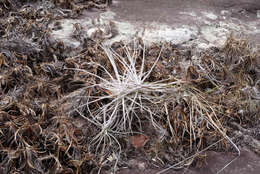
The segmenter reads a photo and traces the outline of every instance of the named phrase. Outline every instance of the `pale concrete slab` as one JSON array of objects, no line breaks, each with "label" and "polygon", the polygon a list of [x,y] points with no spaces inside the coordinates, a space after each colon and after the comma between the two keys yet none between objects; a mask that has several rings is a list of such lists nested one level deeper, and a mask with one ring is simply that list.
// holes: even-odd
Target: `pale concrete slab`
[{"label": "pale concrete slab", "polygon": [[[260,21],[259,17],[260,1],[254,0],[230,0],[232,1],[217,0],[213,1],[209,0],[147,0],[114,0],[106,12],[94,11],[86,11],[82,17],[78,19],[64,19],[61,23],[61,29],[52,32],[53,38],[63,41],[72,47],[76,47],[80,46],[80,41],[72,38],[75,31],[75,24],[80,24],[86,37],[94,37],[99,31],[99,38],[105,39],[105,43],[109,44],[122,40],[126,42],[130,41],[136,37],[142,37],[147,44],[154,42],[166,41],[175,44],[184,44],[203,49],[213,46],[221,47],[224,44],[227,37],[231,32],[238,33],[242,33],[248,36],[256,44],[260,44]],[[53,24],[49,26],[53,28]]]}]

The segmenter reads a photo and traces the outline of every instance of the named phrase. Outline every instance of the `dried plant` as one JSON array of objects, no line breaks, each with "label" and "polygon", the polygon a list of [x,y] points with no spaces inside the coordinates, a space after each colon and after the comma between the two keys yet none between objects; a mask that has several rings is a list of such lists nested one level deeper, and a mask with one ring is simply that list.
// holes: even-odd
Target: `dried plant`
[{"label": "dried plant", "polygon": [[[119,148],[114,150],[121,152],[121,146],[118,137],[135,133],[142,134],[142,123],[145,119],[152,123],[154,129],[158,131],[161,137],[165,135],[165,130],[159,122],[162,118],[157,109],[168,94],[173,92],[172,86],[181,83],[178,81],[169,82],[169,79],[157,81],[149,82],[148,79],[156,65],[160,57],[162,49],[149,70],[145,71],[147,68],[145,64],[145,47],[141,47],[135,43],[132,51],[128,45],[123,47],[125,57],[120,55],[110,48],[106,46],[102,46],[108,60],[106,67],[97,62],[90,62],[89,65],[97,67],[102,71],[102,76],[93,73],[83,69],[71,69],[73,70],[82,72],[95,78],[97,82],[82,89],[88,91],[86,96],[82,96],[86,101],[82,104],[74,108],[73,111],[76,111],[80,116],[88,121],[98,128],[99,132],[94,136],[91,142],[92,146],[95,147],[96,151],[103,156],[104,149],[109,149],[113,143]],[[137,61],[141,62],[141,65],[137,65]],[[142,58],[139,57],[142,50]],[[134,126],[136,130],[132,130]]]}]

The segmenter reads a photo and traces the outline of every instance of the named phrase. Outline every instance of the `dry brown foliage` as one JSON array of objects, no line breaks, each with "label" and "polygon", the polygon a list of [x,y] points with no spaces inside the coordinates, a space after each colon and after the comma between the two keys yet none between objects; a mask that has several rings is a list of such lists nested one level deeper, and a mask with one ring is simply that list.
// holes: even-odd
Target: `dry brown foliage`
[{"label": "dry brown foliage", "polygon": [[[217,150],[224,150],[232,147],[226,136],[232,137],[232,129],[231,122],[243,125],[258,125],[260,109],[258,104],[260,97],[260,52],[249,44],[247,40],[239,39],[230,36],[223,48],[212,48],[196,55],[192,50],[167,43],[153,45],[144,51],[142,41],[137,42],[141,47],[137,47],[136,69],[140,69],[143,55],[145,58],[144,71],[151,69],[160,53],[160,57],[146,82],[150,83],[162,80],[166,83],[181,82],[167,87],[172,92],[166,91],[167,95],[157,91],[151,92],[150,96],[161,99],[155,104],[142,100],[144,106],[150,107],[152,112],[158,116],[154,120],[162,127],[163,133],[152,125],[145,112],[140,109],[135,111],[138,117],[131,121],[131,131],[117,132],[111,128],[110,133],[114,137],[105,143],[105,139],[100,141],[99,148],[93,147],[93,140],[101,129],[87,119],[82,118],[81,114],[89,118],[89,109],[93,113],[112,100],[104,100],[91,103],[88,107],[82,107],[90,100],[89,96],[101,97],[112,95],[111,91],[88,86],[101,83],[100,77],[110,80],[108,76],[97,64],[101,65],[114,76],[111,63],[108,59],[107,55],[98,42],[87,38],[81,39],[82,47],[80,51],[75,52],[75,56],[66,56],[69,48],[65,48],[63,43],[51,40],[46,25],[56,18],[77,15],[79,8],[100,7],[105,1],[56,1],[46,1],[46,6],[39,8],[33,8],[34,4],[26,6],[27,1],[2,0],[0,14],[6,18],[0,22],[0,134],[0,173],[85,173],[96,172],[102,167],[126,166],[125,162],[134,157],[140,155],[146,156],[149,162],[157,166],[163,166],[176,163],[191,156],[217,142],[222,141],[211,148]],[[117,54],[126,57],[123,43],[115,43],[111,47]],[[132,137],[145,137],[145,143],[133,143]],[[57,8],[72,10],[67,14],[54,12]],[[126,70],[120,62],[115,62],[121,74]],[[134,51],[133,46],[129,44],[130,53]],[[191,161],[186,161],[177,167],[183,166]],[[51,11],[46,8],[56,4]],[[139,146],[137,152],[134,146]],[[80,69],[85,71],[78,71],[74,69]],[[121,153],[118,153],[120,145]],[[164,48],[161,53],[162,44]]]}]

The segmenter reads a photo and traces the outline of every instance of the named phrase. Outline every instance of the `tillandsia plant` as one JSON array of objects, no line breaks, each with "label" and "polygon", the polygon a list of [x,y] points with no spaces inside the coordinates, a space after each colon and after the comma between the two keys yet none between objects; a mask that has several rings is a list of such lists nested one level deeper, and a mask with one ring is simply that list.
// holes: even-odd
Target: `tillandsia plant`
[{"label": "tillandsia plant", "polygon": [[[162,80],[153,82],[149,82],[148,79],[159,59],[163,48],[161,50],[158,56],[150,69],[145,68],[145,45],[141,48],[143,56],[142,54],[141,66],[137,64],[138,58],[140,54],[140,45],[134,44],[133,51],[127,46],[123,46],[125,57],[121,56],[110,48],[103,45],[102,48],[104,50],[107,57],[112,68],[110,69],[96,62],[90,62],[89,65],[97,66],[105,73],[104,77],[95,74],[83,69],[73,69],[75,70],[84,72],[98,79],[98,83],[85,87],[89,92],[88,101],[74,109],[84,118],[95,125],[99,127],[100,131],[93,140],[94,144],[99,144],[95,147],[99,148],[101,142],[105,141],[106,137],[110,137],[109,140],[113,139],[117,141],[114,134],[121,134],[134,133],[133,126],[133,122],[138,123],[139,126],[137,130],[142,130],[142,119],[147,119],[151,122],[155,129],[160,131],[161,133],[164,132],[162,127],[158,121],[160,117],[156,110],[159,106],[158,104],[163,102],[167,95],[172,92],[171,86],[181,83],[179,81],[169,82],[169,79]],[[101,92],[101,96],[96,95],[97,90]],[[81,112],[83,107],[85,108],[85,113]]]}]

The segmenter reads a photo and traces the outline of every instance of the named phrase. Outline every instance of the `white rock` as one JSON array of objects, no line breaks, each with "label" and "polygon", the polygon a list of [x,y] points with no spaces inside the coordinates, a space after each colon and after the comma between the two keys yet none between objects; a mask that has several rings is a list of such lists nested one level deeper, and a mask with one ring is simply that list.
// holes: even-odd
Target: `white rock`
[{"label": "white rock", "polygon": [[230,31],[226,29],[221,27],[209,26],[203,26],[205,27],[201,27],[201,31],[203,38],[209,42],[209,43],[219,47],[223,46],[226,41],[227,37],[230,33]]},{"label": "white rock", "polygon": [[257,10],[257,18],[260,18],[260,10]]},{"label": "white rock", "polygon": [[218,17],[218,16],[211,12],[202,12],[203,15],[212,20],[216,20]]}]

